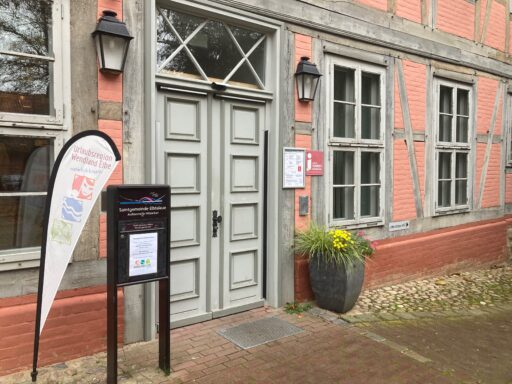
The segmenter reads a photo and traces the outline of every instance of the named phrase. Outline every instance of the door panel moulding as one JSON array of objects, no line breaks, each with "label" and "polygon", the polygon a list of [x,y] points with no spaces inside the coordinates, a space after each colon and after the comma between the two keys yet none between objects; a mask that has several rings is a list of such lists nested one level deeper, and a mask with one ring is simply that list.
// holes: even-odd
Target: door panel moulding
[{"label": "door panel moulding", "polygon": [[503,94],[503,84],[504,83],[500,82],[497,90],[494,105],[493,112],[490,125],[488,132],[488,137],[483,166],[479,184],[479,191],[477,203],[477,207],[478,209],[482,208],[483,193],[484,191],[487,174],[488,167],[491,153],[496,122],[501,99]]},{"label": "door panel moulding", "polygon": [[507,78],[512,78],[508,63],[490,58],[488,56],[506,57],[504,53],[488,47],[477,46],[473,42],[436,30],[427,30],[420,24],[401,19],[393,21],[387,14],[344,2],[342,11],[336,3],[318,0],[300,0],[303,6],[297,5],[297,1],[285,0],[278,3],[268,4],[269,8],[263,9],[259,0],[242,0],[238,1],[218,0],[218,2],[293,24],[300,25],[318,31],[326,32],[383,47],[423,57],[465,66]]},{"label": "door panel moulding", "polygon": [[399,92],[402,110],[403,120],[405,128],[405,141],[407,146],[409,161],[413,183],[414,197],[416,209],[416,214],[418,218],[423,217],[423,211],[419,181],[414,144],[413,130],[409,108],[409,104],[402,61],[400,60],[396,60],[396,65],[398,80]]}]

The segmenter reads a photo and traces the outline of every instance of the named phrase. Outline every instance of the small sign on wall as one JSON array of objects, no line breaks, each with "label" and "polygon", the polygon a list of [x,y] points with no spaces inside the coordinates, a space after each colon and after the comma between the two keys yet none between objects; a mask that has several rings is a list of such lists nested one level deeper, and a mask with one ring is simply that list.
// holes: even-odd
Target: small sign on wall
[{"label": "small sign on wall", "polygon": [[300,148],[284,147],[283,150],[283,188],[305,188],[305,160],[306,150]]},{"label": "small sign on wall", "polygon": [[324,172],[324,154],[322,151],[318,151],[306,150],[306,176],[322,176]]},{"label": "small sign on wall", "polygon": [[390,222],[389,225],[388,229],[390,232],[395,231],[399,231],[409,229],[410,223],[409,221],[399,221],[395,222]]}]

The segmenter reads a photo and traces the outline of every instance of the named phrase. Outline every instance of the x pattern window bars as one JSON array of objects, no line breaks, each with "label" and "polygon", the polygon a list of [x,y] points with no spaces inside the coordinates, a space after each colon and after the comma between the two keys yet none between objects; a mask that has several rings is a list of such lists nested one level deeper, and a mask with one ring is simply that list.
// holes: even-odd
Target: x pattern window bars
[{"label": "x pattern window bars", "polygon": [[177,76],[217,83],[224,85],[231,85],[254,88],[265,89],[265,48],[266,34],[231,25],[223,21],[202,18],[168,9],[157,7],[157,72],[161,75]]}]

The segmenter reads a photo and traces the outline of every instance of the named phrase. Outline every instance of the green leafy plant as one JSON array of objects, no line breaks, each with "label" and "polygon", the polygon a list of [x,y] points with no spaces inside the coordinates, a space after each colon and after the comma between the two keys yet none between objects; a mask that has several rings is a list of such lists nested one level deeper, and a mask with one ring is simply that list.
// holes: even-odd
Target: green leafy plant
[{"label": "green leafy plant", "polygon": [[371,242],[365,238],[363,232],[355,233],[340,229],[328,229],[312,223],[307,230],[297,232],[295,238],[295,253],[301,255],[308,257],[312,261],[318,258],[322,258],[329,264],[333,264],[337,266],[342,265],[349,267],[358,262],[364,262],[366,258],[372,255],[376,244]]},{"label": "green leafy plant", "polygon": [[290,314],[301,314],[301,313],[309,311],[312,307],[313,306],[309,303],[299,303],[294,301],[290,303],[286,303],[284,307],[285,311]]}]

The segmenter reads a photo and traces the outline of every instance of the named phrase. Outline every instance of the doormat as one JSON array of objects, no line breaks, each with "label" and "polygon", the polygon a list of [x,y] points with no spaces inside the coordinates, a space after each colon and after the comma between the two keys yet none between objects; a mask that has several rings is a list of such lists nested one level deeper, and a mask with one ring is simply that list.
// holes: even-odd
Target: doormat
[{"label": "doormat", "polygon": [[247,349],[276,340],[303,332],[302,329],[276,317],[271,317],[239,325],[218,331],[219,334],[243,349]]}]

